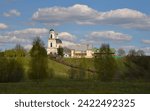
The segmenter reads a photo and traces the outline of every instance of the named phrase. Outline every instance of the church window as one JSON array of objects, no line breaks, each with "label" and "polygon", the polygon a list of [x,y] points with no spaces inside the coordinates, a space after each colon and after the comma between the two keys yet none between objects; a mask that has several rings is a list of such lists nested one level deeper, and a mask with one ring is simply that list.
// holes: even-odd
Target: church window
[{"label": "church window", "polygon": [[50,43],[50,47],[52,47],[52,43]]},{"label": "church window", "polygon": [[51,33],[51,37],[52,39],[52,35]]}]

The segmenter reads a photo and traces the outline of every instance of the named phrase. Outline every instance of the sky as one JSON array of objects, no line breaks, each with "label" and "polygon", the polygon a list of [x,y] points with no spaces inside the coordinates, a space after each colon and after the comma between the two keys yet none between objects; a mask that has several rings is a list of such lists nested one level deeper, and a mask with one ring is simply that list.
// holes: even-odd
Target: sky
[{"label": "sky", "polygon": [[117,49],[115,50],[122,48],[127,51],[131,49],[140,50],[138,49],[144,50],[147,55],[150,55],[150,6],[149,8],[150,0],[0,0],[0,50],[4,50],[14,48],[17,43],[23,46],[27,49],[31,49],[33,39],[38,36],[44,41],[46,48],[49,34],[49,30],[52,28],[57,32],[59,37],[62,41],[64,46],[67,47],[79,46],[80,49],[88,44],[94,47],[98,48],[104,43],[110,44],[110,47]]}]

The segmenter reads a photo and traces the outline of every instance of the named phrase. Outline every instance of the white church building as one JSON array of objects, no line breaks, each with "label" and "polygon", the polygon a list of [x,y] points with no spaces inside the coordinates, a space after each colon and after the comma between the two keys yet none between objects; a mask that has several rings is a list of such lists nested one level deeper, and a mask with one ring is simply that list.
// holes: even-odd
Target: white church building
[{"label": "white church building", "polygon": [[48,55],[51,54],[57,54],[58,52],[57,51],[59,47],[62,47],[62,42],[58,37],[58,33],[56,33],[52,28],[49,32],[48,45],[47,49],[47,53]]}]

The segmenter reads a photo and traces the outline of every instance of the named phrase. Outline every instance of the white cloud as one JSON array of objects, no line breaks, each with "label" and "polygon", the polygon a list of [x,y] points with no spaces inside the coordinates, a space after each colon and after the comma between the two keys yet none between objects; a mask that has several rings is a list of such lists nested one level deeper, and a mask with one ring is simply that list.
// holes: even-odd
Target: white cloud
[{"label": "white cloud", "polygon": [[69,41],[63,41],[63,46],[69,48],[69,49],[82,50],[86,50],[87,48],[88,47],[84,44],[77,43]]},{"label": "white cloud", "polygon": [[68,7],[59,7],[43,8],[37,9],[39,10],[35,12],[32,17],[33,20],[41,22],[47,24],[55,25],[59,25],[65,23],[74,23],[82,25],[96,25],[100,24],[109,25],[118,25],[126,28],[130,28],[146,30],[150,29],[150,16],[136,10],[134,10],[126,8],[113,10],[105,12],[103,12],[93,9],[87,5],[75,4],[75,5]]},{"label": "white cloud", "polygon": [[121,46],[120,48],[127,50],[133,49],[137,49],[137,47],[132,45],[127,45],[129,46]]},{"label": "white cloud", "polygon": [[22,14],[17,10],[15,9],[11,9],[13,10],[8,10],[10,11],[6,12],[2,14],[6,17],[19,16]]},{"label": "white cloud", "polygon": [[150,47],[143,47],[145,48],[140,48],[147,54],[145,55],[149,55],[150,57]]},{"label": "white cloud", "polygon": [[72,46],[76,45],[76,43],[68,41],[63,41],[63,46],[66,47]]},{"label": "white cloud", "polygon": [[142,40],[142,42],[146,44],[150,44],[150,40]]},{"label": "white cloud", "polygon": [[132,37],[126,34],[121,33],[112,31],[100,31],[98,32],[91,32],[90,34],[90,38],[93,39],[98,40],[96,39],[104,38],[118,41],[128,41],[132,39]]},{"label": "white cloud", "polygon": [[24,44],[29,43],[31,43],[33,39],[34,38],[38,36],[43,37],[48,34],[48,29],[42,28],[27,28],[29,29],[19,30],[18,30],[10,32],[5,33],[2,35],[0,35],[0,41],[4,43],[16,43],[14,44],[19,43],[26,43]]},{"label": "white cloud", "polygon": [[3,29],[7,29],[8,27],[6,24],[2,23],[0,23],[0,30]]},{"label": "white cloud", "polygon": [[60,39],[68,41],[75,41],[75,35],[71,35],[73,34],[66,32],[63,32],[59,33],[59,35]]},{"label": "white cloud", "polygon": [[38,21],[42,22],[56,25],[64,23],[73,22],[77,23],[81,21],[87,21],[89,19],[94,19],[96,13],[97,15],[97,12],[93,9],[85,5],[76,4],[76,5],[66,8],[64,7],[59,7],[43,8],[39,9],[38,11],[33,14],[32,19]]}]

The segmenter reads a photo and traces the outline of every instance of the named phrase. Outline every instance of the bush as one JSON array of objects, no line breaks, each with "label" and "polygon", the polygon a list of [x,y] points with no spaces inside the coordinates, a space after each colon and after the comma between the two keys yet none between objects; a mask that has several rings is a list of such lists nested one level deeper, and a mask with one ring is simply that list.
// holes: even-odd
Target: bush
[{"label": "bush", "polygon": [[127,55],[125,64],[126,68],[126,71],[123,76],[125,78],[123,79],[136,80],[143,80],[150,81],[150,57],[148,56],[128,56]]},{"label": "bush", "polygon": [[117,64],[115,58],[112,56],[111,51],[109,47],[109,45],[105,44],[103,44],[100,49],[100,50],[99,54],[100,53],[97,58],[96,57],[94,61],[95,65],[95,68],[97,72],[97,79],[101,80],[102,81],[112,81],[114,78],[115,74],[117,70]]},{"label": "bush", "polygon": [[46,50],[44,46],[44,44],[41,40],[41,39],[37,37],[37,38],[34,39],[32,49],[30,50],[31,60],[29,66],[30,66],[29,73],[29,79],[33,80],[37,82],[39,82],[39,80],[43,80],[48,78],[48,72],[49,74],[48,69],[48,59]]},{"label": "bush", "polygon": [[12,58],[11,59],[1,58],[0,61],[0,82],[18,82],[22,80],[24,76],[24,70],[22,64],[17,61],[16,59]]}]

